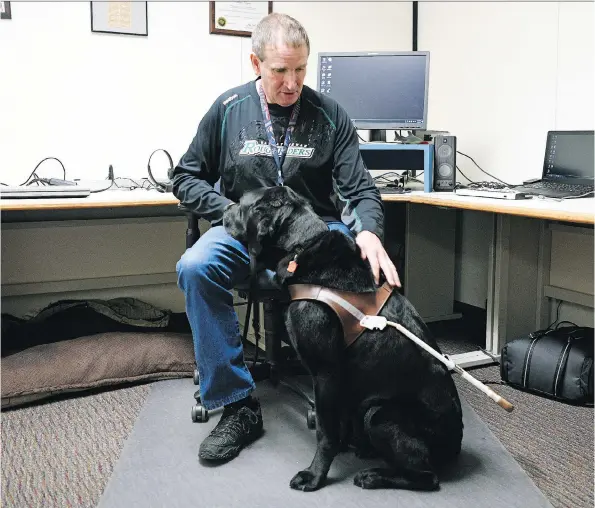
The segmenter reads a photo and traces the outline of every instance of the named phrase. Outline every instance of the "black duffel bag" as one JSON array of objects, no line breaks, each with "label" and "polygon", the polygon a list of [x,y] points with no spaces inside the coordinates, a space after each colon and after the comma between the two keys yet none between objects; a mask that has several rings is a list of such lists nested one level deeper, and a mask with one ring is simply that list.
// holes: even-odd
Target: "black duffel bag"
[{"label": "black duffel bag", "polygon": [[589,327],[565,326],[536,332],[528,336],[510,341],[502,348],[500,365],[501,377],[504,382],[514,387],[534,393],[551,397],[559,400],[576,404],[593,404],[593,375],[594,329]]}]

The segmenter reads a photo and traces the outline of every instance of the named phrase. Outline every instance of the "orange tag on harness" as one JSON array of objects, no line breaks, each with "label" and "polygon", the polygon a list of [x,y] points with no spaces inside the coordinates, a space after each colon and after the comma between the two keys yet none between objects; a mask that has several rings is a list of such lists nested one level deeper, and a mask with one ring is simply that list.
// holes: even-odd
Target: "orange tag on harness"
[{"label": "orange tag on harness", "polygon": [[296,261],[295,260],[291,260],[288,265],[287,270],[289,273],[294,273],[296,270],[298,266]]}]

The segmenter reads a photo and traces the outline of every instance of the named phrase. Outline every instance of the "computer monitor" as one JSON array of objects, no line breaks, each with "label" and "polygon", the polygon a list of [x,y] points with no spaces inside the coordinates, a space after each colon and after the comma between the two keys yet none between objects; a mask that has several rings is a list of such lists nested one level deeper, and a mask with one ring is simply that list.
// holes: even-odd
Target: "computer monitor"
[{"label": "computer monitor", "polygon": [[318,54],[318,91],[334,99],[346,110],[357,129],[371,129],[370,140],[385,140],[385,130],[401,129],[426,130],[427,114],[429,63],[429,52],[417,51],[413,52],[323,52]]}]

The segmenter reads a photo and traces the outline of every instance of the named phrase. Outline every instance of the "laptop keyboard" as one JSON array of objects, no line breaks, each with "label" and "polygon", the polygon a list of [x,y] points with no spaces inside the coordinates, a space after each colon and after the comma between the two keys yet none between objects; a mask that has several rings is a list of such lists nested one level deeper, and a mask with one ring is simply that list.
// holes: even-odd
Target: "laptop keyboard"
[{"label": "laptop keyboard", "polygon": [[539,189],[550,189],[556,191],[566,192],[570,192],[574,194],[581,194],[591,192],[595,189],[593,185],[568,184],[546,181],[541,181],[526,186],[529,187]]}]

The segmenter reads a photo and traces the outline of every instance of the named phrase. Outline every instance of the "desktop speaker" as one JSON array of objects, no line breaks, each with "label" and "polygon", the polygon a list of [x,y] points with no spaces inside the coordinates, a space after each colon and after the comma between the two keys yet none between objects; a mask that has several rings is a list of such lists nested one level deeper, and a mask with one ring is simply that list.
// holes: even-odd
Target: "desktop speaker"
[{"label": "desktop speaker", "polygon": [[437,135],[434,139],[434,180],[433,185],[434,191],[454,191],[456,182],[456,136],[448,135]]}]

